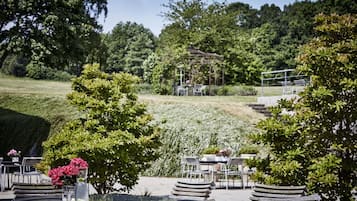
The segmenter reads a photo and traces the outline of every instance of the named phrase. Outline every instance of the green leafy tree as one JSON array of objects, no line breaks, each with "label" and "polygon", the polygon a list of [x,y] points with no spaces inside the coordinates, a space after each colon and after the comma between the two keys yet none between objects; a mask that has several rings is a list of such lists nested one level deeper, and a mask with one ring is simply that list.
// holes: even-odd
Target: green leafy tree
[{"label": "green leafy tree", "polygon": [[34,63],[41,62],[44,66],[52,68],[63,68],[68,67],[70,63],[80,64],[83,62],[89,50],[88,45],[97,34],[100,27],[97,23],[96,18],[101,13],[106,11],[107,0],[95,0],[91,1],[75,0],[71,1],[61,0],[20,0],[16,1],[8,0],[2,0],[0,3],[1,10],[0,21],[0,67],[2,67],[6,58],[12,54],[16,55],[20,54]]},{"label": "green leafy tree", "polygon": [[188,52],[185,48],[173,47],[166,47],[166,48],[157,52],[158,56],[158,60],[156,62],[152,71],[152,81],[154,92],[160,94],[172,94],[174,86],[177,80],[176,75],[178,74],[177,69],[178,66],[185,66],[187,59]]},{"label": "green leafy tree", "polygon": [[[307,185],[310,191],[321,194],[324,200],[341,200],[346,201],[353,200],[351,190],[357,186],[357,161],[357,114],[355,110],[357,103],[356,93],[357,89],[357,55],[357,15],[344,15],[340,16],[336,14],[328,15],[321,14],[315,17],[316,30],[316,37],[303,47],[298,59],[300,63],[299,70],[311,77],[311,84],[300,94],[300,98],[295,101],[282,101],[279,106],[273,109],[273,117],[259,123],[259,127],[263,129],[263,133],[255,136],[260,142],[270,146],[270,158],[261,161],[261,170],[256,176],[262,182],[289,185]],[[266,171],[270,174],[265,175]]]},{"label": "green leafy tree", "polygon": [[158,57],[156,53],[151,53],[148,58],[144,61],[142,66],[143,66],[144,73],[143,78],[144,82],[149,83],[150,83],[151,85],[153,77],[152,79],[153,70],[157,64],[158,62]]},{"label": "green leafy tree", "polygon": [[[309,187],[315,191],[328,194],[329,200],[335,200],[336,196],[343,200],[352,200],[351,195],[351,189],[357,186],[357,145],[357,114],[355,111],[357,104],[357,53],[357,15],[340,15],[333,14],[329,16],[321,15],[315,16],[316,24],[316,33],[317,37],[308,44],[304,46],[303,51],[299,58],[301,63],[300,70],[313,78],[311,85],[303,94],[305,104],[309,106],[311,111],[314,115],[309,121],[309,131],[310,135],[314,136],[314,141],[321,155],[319,159],[314,162],[308,177]],[[324,170],[326,174],[320,175]]]},{"label": "green leafy tree", "polygon": [[[138,97],[135,93],[135,85],[139,78],[123,73],[109,75],[99,70],[99,64],[85,66],[84,70],[82,75],[74,80],[72,86],[73,92],[68,95],[69,102],[76,106],[83,114],[81,118],[71,121],[59,133],[52,136],[49,140],[44,143],[44,165],[49,165],[53,167],[60,165],[64,165],[70,159],[74,157],[80,157],[86,160],[89,165],[89,181],[100,194],[108,193],[115,190],[130,190],[137,182],[139,173],[144,171],[150,166],[150,162],[157,158],[156,150],[159,146],[159,140],[158,130],[150,124],[152,119],[151,115],[146,112],[146,105],[137,102]],[[114,189],[115,182],[120,184],[124,187],[120,189]]]},{"label": "green leafy tree", "polygon": [[152,32],[148,29],[144,27],[140,24],[129,22],[125,23],[121,22],[116,25],[111,33],[107,37],[106,42],[107,40],[108,51],[107,66],[103,67],[106,72],[126,72],[140,77],[141,79],[143,76],[143,70],[142,65],[144,61],[155,49],[156,44],[156,39]]}]

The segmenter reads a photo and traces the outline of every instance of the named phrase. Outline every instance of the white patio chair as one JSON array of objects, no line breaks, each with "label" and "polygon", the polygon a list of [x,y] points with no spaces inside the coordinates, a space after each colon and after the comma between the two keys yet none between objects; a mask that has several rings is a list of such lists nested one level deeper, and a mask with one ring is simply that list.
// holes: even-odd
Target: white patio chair
[{"label": "white patio chair", "polygon": [[241,185],[244,190],[245,188],[243,178],[242,170],[243,164],[244,159],[237,157],[233,157],[228,160],[227,164],[222,167],[222,169],[217,173],[224,176],[226,184],[226,188],[228,191],[229,183],[229,177],[233,177],[233,187],[234,185],[234,177],[239,177],[241,181]]},{"label": "white patio chair", "polygon": [[199,162],[199,158],[195,156],[184,156],[181,160],[181,166],[182,170],[181,175],[183,179],[185,177],[191,179],[189,180],[196,179],[201,179],[203,174],[205,174],[209,172],[207,171],[201,170],[200,164]]},{"label": "white patio chair", "polygon": [[250,168],[246,166],[245,161],[249,160],[254,159],[257,157],[257,154],[242,154],[238,157],[241,158],[244,160],[245,167],[242,168],[242,173],[244,176],[245,174],[247,179],[246,184],[246,186],[249,186],[249,181],[251,176],[256,172],[256,168]]},{"label": "white patio chair", "polygon": [[35,165],[39,163],[42,159],[42,157],[23,157],[22,163],[19,166],[19,171],[14,172],[14,177],[16,177],[19,179],[16,181],[20,182],[20,177],[22,177],[22,182],[25,183],[25,176],[28,177],[27,181],[28,183],[32,183],[32,177],[36,177],[36,183],[39,183],[41,178],[41,173],[36,169]]},{"label": "white patio chair", "polygon": [[207,87],[201,84],[195,84],[193,88],[193,95],[205,95],[205,89]]}]

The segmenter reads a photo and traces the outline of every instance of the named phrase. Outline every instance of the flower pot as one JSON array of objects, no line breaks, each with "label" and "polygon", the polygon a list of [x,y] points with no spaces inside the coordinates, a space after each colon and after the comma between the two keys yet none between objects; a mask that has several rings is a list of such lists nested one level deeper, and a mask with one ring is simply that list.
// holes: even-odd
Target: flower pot
[{"label": "flower pot", "polygon": [[82,182],[78,182],[76,185],[76,200],[81,201],[88,201],[89,199],[89,187],[88,183]]},{"label": "flower pot", "polygon": [[17,156],[11,158],[13,163],[18,163],[19,161],[19,157],[15,157]]},{"label": "flower pot", "polygon": [[240,158],[247,159],[252,159],[256,157],[258,155],[256,154],[242,154],[241,153]]},{"label": "flower pot", "polygon": [[216,159],[216,155],[214,154],[204,154],[203,156],[203,160],[208,161],[215,161]]}]

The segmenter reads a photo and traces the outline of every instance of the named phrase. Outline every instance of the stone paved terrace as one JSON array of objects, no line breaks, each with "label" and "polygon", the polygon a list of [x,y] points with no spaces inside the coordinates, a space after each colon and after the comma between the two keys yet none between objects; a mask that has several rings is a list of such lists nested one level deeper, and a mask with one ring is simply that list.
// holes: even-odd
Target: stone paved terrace
[{"label": "stone paved terrace", "polygon": [[[152,177],[140,177],[139,182],[129,194],[130,195],[126,197],[124,194],[122,197],[118,196],[120,198],[117,200],[146,200],[142,198],[145,195],[149,195],[153,197],[168,197],[171,193],[171,191],[174,185],[179,179],[179,178]],[[218,183],[217,185],[217,189],[212,190],[211,198],[213,198],[217,201],[249,201],[249,197],[252,191],[249,186],[246,190],[238,188],[226,190],[223,186],[222,189]],[[14,196],[12,191],[7,191],[3,192],[0,192],[0,200],[13,200]],[[141,198],[139,199],[132,199],[136,196]],[[93,189],[89,190],[93,193]],[[130,199],[125,199],[130,197]]]}]

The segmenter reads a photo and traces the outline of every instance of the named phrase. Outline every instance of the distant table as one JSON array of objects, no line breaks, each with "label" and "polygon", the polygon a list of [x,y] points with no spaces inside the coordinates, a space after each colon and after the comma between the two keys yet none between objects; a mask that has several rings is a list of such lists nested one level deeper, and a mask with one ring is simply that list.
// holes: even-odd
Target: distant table
[{"label": "distant table", "polygon": [[[12,175],[10,180],[10,175],[14,170],[15,168],[19,168],[20,164],[19,163],[15,163],[11,161],[2,161],[1,164],[1,170],[2,176],[1,181],[2,179],[1,187],[1,191],[4,191],[6,188],[6,183],[8,190],[11,186],[12,180]],[[6,181],[7,179],[7,183]]]},{"label": "distant table", "polygon": [[227,164],[227,160],[218,159],[216,160],[204,160],[202,159],[199,161],[200,165],[207,165],[209,168],[209,170],[211,174],[211,182],[214,182],[214,180],[215,166],[218,164]]}]

